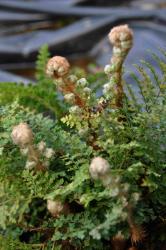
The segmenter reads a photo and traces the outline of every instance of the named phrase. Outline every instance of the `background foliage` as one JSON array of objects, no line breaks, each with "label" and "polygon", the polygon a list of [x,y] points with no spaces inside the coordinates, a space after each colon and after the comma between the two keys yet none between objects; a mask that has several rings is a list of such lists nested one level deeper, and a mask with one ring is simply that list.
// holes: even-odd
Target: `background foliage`
[{"label": "background foliage", "polygon": [[[120,232],[127,240],[130,247],[130,231],[127,221],[127,211],[114,186],[105,188],[100,181],[92,181],[89,172],[89,165],[93,157],[102,156],[110,163],[112,178],[120,178],[121,187],[126,188],[128,193],[128,199],[133,206],[135,223],[144,228],[147,236],[143,243],[145,249],[159,249],[165,239],[164,233],[165,225],[165,209],[166,201],[165,197],[166,181],[165,171],[166,113],[166,96],[165,92],[166,68],[166,63],[153,54],[161,69],[161,77],[157,74],[152,66],[146,62],[136,67],[141,76],[133,75],[133,83],[137,84],[139,91],[138,96],[133,92],[132,85],[126,84],[127,92],[123,101],[123,109],[114,109],[108,105],[101,113],[94,115],[91,125],[91,131],[95,131],[98,150],[94,149],[88,142],[89,134],[80,134],[80,129],[87,127],[84,120],[79,120],[79,116],[67,115],[68,107],[56,91],[52,80],[45,78],[45,66],[49,56],[47,47],[43,47],[40,52],[37,64],[37,84],[25,86],[14,84],[0,83],[0,170],[0,248],[5,250],[42,249],[85,249],[89,250],[98,249],[114,249],[111,239]],[[11,139],[11,133],[13,126],[21,122],[27,122],[31,127],[35,137],[35,144],[44,141],[47,146],[55,149],[55,155],[47,172],[36,172],[25,169],[25,157],[20,154],[19,148],[14,145]],[[47,210],[46,199],[59,199],[69,205],[71,213],[53,218]],[[102,87],[95,77],[89,76],[89,84],[95,92]],[[92,100],[89,105],[93,106],[97,98],[94,92]]]}]

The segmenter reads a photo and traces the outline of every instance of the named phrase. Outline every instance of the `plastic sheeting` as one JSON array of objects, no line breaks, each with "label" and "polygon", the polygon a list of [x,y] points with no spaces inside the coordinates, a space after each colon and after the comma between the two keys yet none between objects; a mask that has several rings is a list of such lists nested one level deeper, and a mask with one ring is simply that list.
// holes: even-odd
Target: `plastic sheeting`
[{"label": "plastic sheeting", "polygon": [[[136,63],[140,59],[147,59],[153,63],[146,50],[149,49],[154,52],[158,53],[157,47],[165,48],[166,32],[166,10],[164,7],[164,2],[160,1],[152,0],[149,7],[149,0],[133,1],[118,0],[119,6],[115,5],[115,1],[107,1],[95,0],[91,1],[81,0],[33,0],[29,1],[17,0],[0,0],[0,18],[1,22],[0,27],[0,65],[6,70],[15,64],[15,69],[20,68],[20,63],[24,64],[26,69],[26,64],[34,63],[39,49],[44,44],[48,44],[50,50],[52,54],[60,54],[69,57],[81,58],[92,57],[98,64],[102,66],[108,62],[111,54],[111,48],[106,37],[108,32],[114,25],[128,23],[130,24],[134,31],[135,37],[134,46],[126,62],[127,68],[131,68],[132,63]],[[54,28],[55,24],[62,21],[62,26]]]}]

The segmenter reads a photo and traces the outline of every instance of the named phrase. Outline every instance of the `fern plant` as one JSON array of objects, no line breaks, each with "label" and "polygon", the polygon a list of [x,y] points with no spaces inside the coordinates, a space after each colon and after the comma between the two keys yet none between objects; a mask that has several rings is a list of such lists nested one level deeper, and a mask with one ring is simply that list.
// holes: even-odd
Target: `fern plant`
[{"label": "fern plant", "polygon": [[[160,59],[156,55],[152,55],[158,63],[161,69],[161,76],[157,75],[154,68],[148,63],[143,61],[141,66],[136,66],[141,77],[132,74],[133,78],[139,89],[138,96],[133,92],[132,85],[124,83],[122,77],[123,63],[132,46],[133,34],[126,24],[118,27],[113,28],[109,35],[110,41],[113,45],[113,56],[104,71],[108,79],[104,86],[91,83],[92,77],[79,79],[76,75],[71,73],[69,63],[64,57],[56,56],[48,60],[48,51],[46,47],[42,48],[37,65],[37,85],[25,86],[0,83],[1,95],[0,124],[0,219],[1,250],[28,249],[43,249],[47,250],[72,249],[86,250],[127,249],[164,249],[165,233],[165,209],[166,201],[165,197],[166,179],[165,173],[166,109],[165,79],[166,73],[166,63]],[[98,98],[96,94],[97,86],[103,89],[103,94]],[[58,99],[59,91],[64,98]]]},{"label": "fern plant", "polygon": [[45,44],[41,49],[39,53],[36,65],[37,72],[36,75],[36,83],[34,84],[29,83],[28,85],[24,85],[22,84],[1,82],[0,85],[0,103],[1,105],[9,103],[11,103],[17,99],[21,105],[27,106],[31,108],[31,109],[35,109],[39,112],[45,112],[46,114],[50,114],[57,117],[61,116],[62,111],[64,107],[63,106],[61,102],[60,104],[59,98],[56,92],[54,87],[51,83],[50,79],[48,79],[45,75],[45,66],[49,57],[48,47]]}]

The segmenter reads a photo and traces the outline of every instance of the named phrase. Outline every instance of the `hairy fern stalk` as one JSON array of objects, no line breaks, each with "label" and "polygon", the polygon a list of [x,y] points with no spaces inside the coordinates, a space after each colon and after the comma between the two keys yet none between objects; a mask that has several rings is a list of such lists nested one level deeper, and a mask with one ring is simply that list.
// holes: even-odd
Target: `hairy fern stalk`
[{"label": "hairy fern stalk", "polygon": [[[138,88],[138,93],[134,93],[132,84],[125,83],[122,76],[124,61],[132,46],[133,38],[132,30],[126,24],[112,29],[109,35],[109,39],[113,46],[113,54],[108,65],[104,69],[105,74],[90,76],[76,72],[70,69],[70,65],[66,58],[57,55],[49,59],[49,54],[46,45],[41,49],[37,63],[37,84],[25,86],[13,83],[0,83],[0,227],[0,250],[23,250],[27,249],[50,250],[70,249],[79,250],[116,250],[139,249],[150,250],[164,249],[165,235],[165,207],[166,203],[165,194],[166,186],[165,165],[166,119],[166,63],[164,59],[166,52],[161,49],[162,59],[152,53],[152,56],[160,67],[161,71],[158,75],[152,65],[144,61],[136,67],[139,76],[132,73],[133,82]],[[100,96],[95,93],[101,92]]]}]

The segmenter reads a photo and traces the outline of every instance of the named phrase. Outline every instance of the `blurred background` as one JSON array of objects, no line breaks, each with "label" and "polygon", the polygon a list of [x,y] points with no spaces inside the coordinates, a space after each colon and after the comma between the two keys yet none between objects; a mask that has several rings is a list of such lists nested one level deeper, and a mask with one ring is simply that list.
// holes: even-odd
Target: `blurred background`
[{"label": "blurred background", "polygon": [[137,63],[141,59],[145,59],[153,64],[158,69],[148,51],[149,50],[155,53],[159,53],[159,48],[166,48],[166,0],[0,0],[0,82],[22,82],[26,84],[30,81],[35,81],[34,73],[36,57],[41,46],[47,44],[52,55],[60,55],[65,56],[75,65],[83,67],[87,71],[92,71],[90,65],[95,65],[99,69],[109,62],[111,54],[111,46],[108,41],[107,34],[113,26],[126,23],[130,25],[134,31],[134,46],[129,55],[126,61],[126,67],[128,70],[132,69],[132,64]]}]

